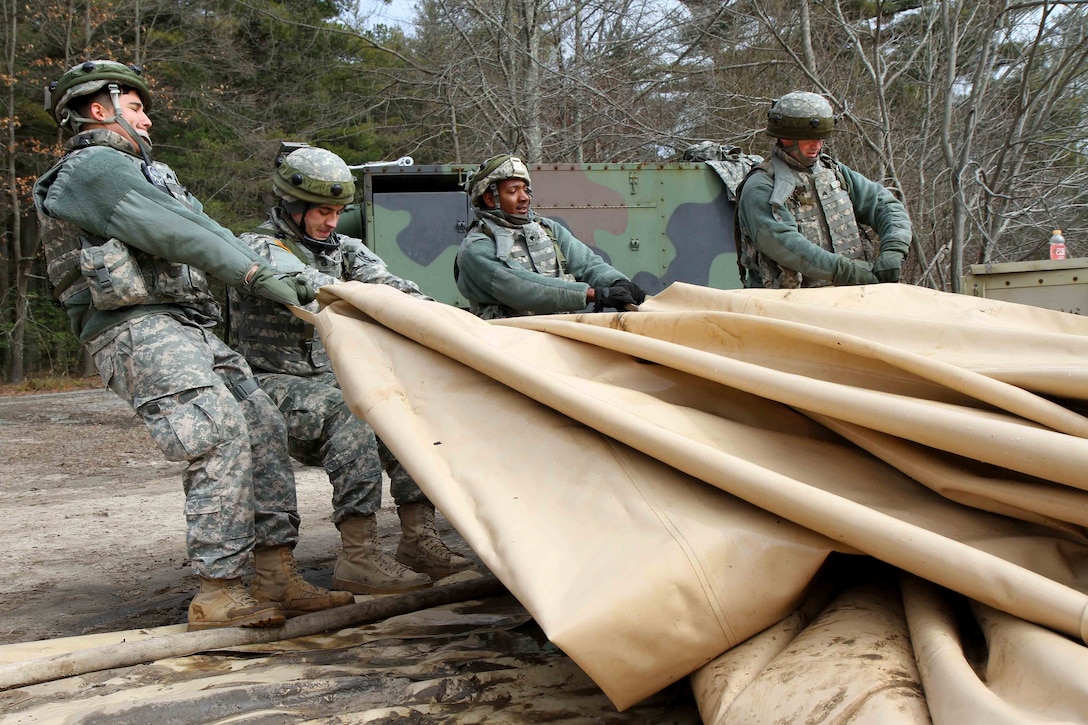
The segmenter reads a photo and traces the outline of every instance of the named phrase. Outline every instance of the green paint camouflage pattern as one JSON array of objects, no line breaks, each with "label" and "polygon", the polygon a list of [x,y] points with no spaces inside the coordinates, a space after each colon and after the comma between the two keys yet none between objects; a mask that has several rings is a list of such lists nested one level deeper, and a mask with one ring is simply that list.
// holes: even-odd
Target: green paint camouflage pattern
[{"label": "green paint camouflage pattern", "polygon": [[[539,214],[558,220],[615,267],[653,295],[676,281],[727,289],[740,288],[734,238],[734,196],[726,180],[739,174],[727,166],[720,176],[708,162],[700,162],[644,163],[539,164],[529,166],[533,191],[532,208]],[[458,294],[452,273],[456,251],[474,217],[462,184],[479,168],[478,164],[456,165],[375,166],[358,171],[362,189],[360,203],[349,207],[341,219],[339,232],[361,238],[386,262],[393,273],[416,282],[424,292],[438,300],[467,309],[467,301]]]}]

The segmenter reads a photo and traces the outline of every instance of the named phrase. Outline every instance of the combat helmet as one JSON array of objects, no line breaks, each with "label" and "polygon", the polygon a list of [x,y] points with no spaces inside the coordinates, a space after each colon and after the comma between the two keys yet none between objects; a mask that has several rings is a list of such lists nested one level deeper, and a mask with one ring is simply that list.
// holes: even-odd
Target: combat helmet
[{"label": "combat helmet", "polygon": [[[275,194],[288,203],[303,202],[299,209],[304,212],[306,204],[319,205],[326,204],[336,206],[351,204],[355,195],[355,178],[344,160],[332,151],[310,146],[304,146],[276,159],[272,180]],[[299,211],[288,209],[294,214]]]},{"label": "combat helmet", "polygon": [[793,91],[774,101],[769,109],[766,135],[781,139],[803,140],[824,139],[830,136],[834,128],[836,120],[830,103],[822,96],[815,93],[800,91]]},{"label": "combat helmet", "polygon": [[[273,190],[278,201],[272,215],[294,233],[311,249],[329,251],[338,247],[340,243],[335,232],[325,239],[317,239],[306,232],[305,215],[310,208],[323,205],[344,206],[353,203],[356,189],[354,177],[349,167],[337,154],[321,148],[296,144],[284,144],[276,160],[272,176]],[[287,153],[287,148],[295,148]]]},{"label": "combat helmet", "polygon": [[[138,93],[146,111],[151,108],[151,98],[148,86],[139,67],[110,60],[89,60],[68,69],[59,79],[48,84],[45,90],[45,107],[61,127],[69,129],[75,133],[79,132],[81,124],[93,120],[77,116],[70,107],[74,99],[96,93],[112,84],[118,89],[123,86],[131,87]],[[115,121],[121,118],[119,102],[115,96],[114,103]]]},{"label": "combat helmet", "polygon": [[498,182],[508,179],[519,179],[524,181],[528,187],[531,196],[531,179],[526,166],[520,158],[509,154],[499,154],[483,162],[466,184],[472,206],[479,207],[484,193],[490,190],[497,199],[497,188]]}]

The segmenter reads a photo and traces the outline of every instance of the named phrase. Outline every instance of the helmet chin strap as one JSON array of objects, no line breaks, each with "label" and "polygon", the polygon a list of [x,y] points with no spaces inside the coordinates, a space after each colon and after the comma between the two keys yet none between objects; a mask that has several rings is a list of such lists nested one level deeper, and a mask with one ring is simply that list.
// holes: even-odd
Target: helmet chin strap
[{"label": "helmet chin strap", "polygon": [[316,252],[323,251],[333,251],[340,246],[338,235],[335,231],[322,241],[309,235],[305,227],[305,215],[310,205],[306,204],[300,216],[300,221],[296,222],[293,213],[284,205],[284,201],[280,198],[280,203],[272,209],[274,216],[299,238],[305,246]]},{"label": "helmet chin strap", "polygon": [[120,87],[114,83],[109,83],[108,88],[115,116],[103,123],[116,123],[124,129],[136,143],[141,156],[146,164],[151,165],[150,155],[151,147],[150,139],[135,130],[123,115],[120,100]]},{"label": "helmet chin strap", "polygon": [[778,139],[778,145],[787,156],[799,165],[809,168],[815,165],[818,159],[805,157],[800,151],[799,146],[796,142],[791,146],[786,146],[782,141],[782,139]]},{"label": "helmet chin strap", "polygon": [[498,186],[496,182],[491,182],[486,191],[491,194],[493,205],[488,209],[491,211],[500,211]]},{"label": "helmet chin strap", "polygon": [[[492,181],[487,191],[492,194],[493,206],[489,207],[486,211],[494,217],[501,219],[514,226],[522,226],[528,223],[529,219],[528,215],[524,215],[509,213],[502,209],[499,200],[498,184]],[[531,199],[531,188],[528,192]]]}]

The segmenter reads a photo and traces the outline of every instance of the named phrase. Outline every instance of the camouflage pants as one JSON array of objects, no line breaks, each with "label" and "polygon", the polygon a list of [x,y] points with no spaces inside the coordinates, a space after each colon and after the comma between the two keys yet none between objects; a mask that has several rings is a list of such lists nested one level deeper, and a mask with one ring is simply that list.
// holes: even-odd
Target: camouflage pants
[{"label": "camouflage pants", "polygon": [[425,496],[402,466],[366,422],[352,414],[332,373],[309,377],[261,372],[256,378],[282,412],[287,422],[290,455],[303,464],[324,467],[333,487],[333,522],[338,523],[348,516],[374,514],[381,506],[382,469],[390,475],[393,500],[399,505],[427,500]]},{"label": "camouflage pants", "polygon": [[234,578],[252,570],[251,552],[254,546],[295,545],[299,526],[293,473],[287,452],[284,421],[270,398],[254,384],[248,397],[241,391],[253,376],[245,360],[216,337],[212,331],[163,313],[125,321],[87,344],[105,384],[133,407],[168,460],[189,462],[183,477],[187,526],[187,554],[197,575],[213,578]]}]

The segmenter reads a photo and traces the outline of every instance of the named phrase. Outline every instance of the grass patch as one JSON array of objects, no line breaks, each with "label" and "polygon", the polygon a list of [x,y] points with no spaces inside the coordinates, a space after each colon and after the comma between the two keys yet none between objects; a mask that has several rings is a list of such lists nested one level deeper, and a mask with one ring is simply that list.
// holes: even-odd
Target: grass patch
[{"label": "grass patch", "polygon": [[0,396],[6,396],[21,395],[50,392],[62,392],[87,389],[96,389],[104,387],[100,377],[96,375],[84,377],[54,376],[45,376],[31,377],[20,383],[0,383]]}]

